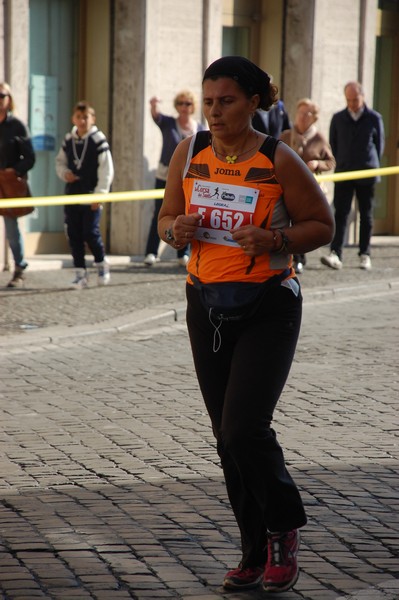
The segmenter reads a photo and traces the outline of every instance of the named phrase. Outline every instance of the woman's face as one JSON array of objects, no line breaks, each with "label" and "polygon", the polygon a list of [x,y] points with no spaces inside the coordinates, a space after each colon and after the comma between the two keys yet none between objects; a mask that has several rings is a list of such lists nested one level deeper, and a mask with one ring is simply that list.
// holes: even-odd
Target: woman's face
[{"label": "woman's face", "polygon": [[203,84],[203,111],[212,135],[219,138],[232,139],[239,135],[246,129],[250,127],[252,116],[257,107],[259,100],[259,96],[255,95],[249,99],[237,83],[231,77],[221,77],[216,80],[206,79]]},{"label": "woman's face", "polygon": [[190,97],[184,96],[179,96],[176,101],[176,109],[180,116],[181,115],[191,115],[194,111],[194,104]]},{"label": "woman's face", "polygon": [[3,113],[8,112],[10,104],[10,99],[9,92],[2,86],[0,86],[0,113]]},{"label": "woman's face", "polygon": [[304,104],[298,107],[295,116],[295,126],[299,133],[304,133],[316,120],[315,114],[313,110],[312,106]]}]

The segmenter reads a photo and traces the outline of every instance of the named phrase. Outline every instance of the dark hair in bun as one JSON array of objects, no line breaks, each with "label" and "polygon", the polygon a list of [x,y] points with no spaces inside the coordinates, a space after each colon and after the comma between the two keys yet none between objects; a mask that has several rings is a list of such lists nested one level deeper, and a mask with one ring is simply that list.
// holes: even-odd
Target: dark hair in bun
[{"label": "dark hair in bun", "polygon": [[207,79],[211,79],[215,80],[221,77],[230,77],[237,82],[237,83],[249,98],[258,93],[260,99],[258,107],[264,110],[268,110],[277,100],[278,87],[271,83],[270,76],[256,65],[244,57],[238,56],[227,56],[214,61],[205,71],[203,78],[203,82]]}]

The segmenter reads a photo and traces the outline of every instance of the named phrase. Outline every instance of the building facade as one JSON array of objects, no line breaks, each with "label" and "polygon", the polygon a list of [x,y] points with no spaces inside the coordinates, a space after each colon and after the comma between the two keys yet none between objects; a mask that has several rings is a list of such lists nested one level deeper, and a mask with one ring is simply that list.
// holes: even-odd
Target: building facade
[{"label": "building facade", "polygon": [[[80,99],[88,99],[96,108],[97,124],[109,137],[115,164],[113,191],[152,189],[161,147],[161,134],[150,118],[149,100],[154,94],[161,98],[161,111],[174,115],[173,98],[180,89],[191,89],[200,101],[202,73],[209,63],[222,55],[240,54],[248,57],[271,74],[291,115],[300,96],[309,96],[321,106],[319,126],[326,135],[332,114],[345,106],[343,87],[348,80],[360,80],[364,85],[367,103],[383,114],[387,137],[383,166],[399,165],[398,147],[399,131],[399,0],[338,0],[334,3],[324,0],[0,0],[0,80],[10,82],[15,95],[19,115],[29,126],[36,145],[37,162],[29,177],[34,196],[63,194],[63,184],[55,176],[54,159],[66,131],[70,129],[72,106]],[[153,206],[152,201],[106,203],[102,225],[109,252],[115,254],[143,254]],[[40,207],[24,219],[26,254],[66,252],[67,245],[64,233],[62,207]],[[399,235],[399,177],[392,176],[383,178],[377,193],[375,233]],[[0,263],[7,262],[4,232],[0,229]],[[202,119],[199,106],[195,117]],[[46,121],[37,118],[44,111]]]}]

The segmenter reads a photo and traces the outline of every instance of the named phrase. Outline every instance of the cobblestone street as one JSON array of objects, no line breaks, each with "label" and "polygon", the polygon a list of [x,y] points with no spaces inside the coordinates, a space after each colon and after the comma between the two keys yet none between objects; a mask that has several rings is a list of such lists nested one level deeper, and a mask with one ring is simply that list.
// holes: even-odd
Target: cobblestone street
[{"label": "cobblestone street", "polygon": [[[108,328],[106,319],[89,335],[81,335],[78,316],[74,327],[65,322],[47,323],[43,329],[8,331],[1,342],[0,439],[1,496],[0,511],[0,599],[5,600],[87,600],[163,599],[206,600],[222,598],[246,600],[273,597],[289,600],[395,600],[399,599],[399,531],[398,450],[399,434],[398,285],[390,278],[374,279],[368,289],[361,284],[304,290],[304,320],[295,362],[275,416],[275,425],[291,471],[303,495],[310,523],[302,530],[301,574],[294,590],[275,596],[259,592],[226,593],[221,587],[222,575],[240,559],[238,533],[228,503],[210,427],[194,374],[184,320],[184,294],[177,289],[185,277],[177,270],[173,277],[146,271],[144,276],[157,280],[155,290],[171,286],[179,310],[177,321],[168,312],[164,299],[155,299],[151,282],[145,287],[152,300],[137,307],[135,325],[123,311],[128,301],[122,293],[119,313],[109,314],[114,325],[127,320],[130,326]],[[54,292],[31,294],[52,304],[42,318],[55,321]],[[125,289],[114,275],[114,289],[96,289],[99,299]],[[162,303],[165,318],[140,321],[139,316],[152,315]],[[84,295],[85,311],[91,289],[82,293],[68,292],[73,298]]]}]

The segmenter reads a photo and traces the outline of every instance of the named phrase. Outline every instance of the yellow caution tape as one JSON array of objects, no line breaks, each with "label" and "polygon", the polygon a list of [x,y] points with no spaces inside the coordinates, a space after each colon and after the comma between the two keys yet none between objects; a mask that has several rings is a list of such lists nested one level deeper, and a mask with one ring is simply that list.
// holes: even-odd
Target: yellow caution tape
[{"label": "yellow caution tape", "polygon": [[132,191],[118,192],[113,192],[105,194],[86,194],[76,195],[48,196],[12,199],[0,199],[1,207],[4,208],[34,206],[36,207],[43,206],[55,206],[71,204],[86,204],[112,202],[148,200],[158,198],[163,198],[164,194],[164,189],[155,189],[151,190]]},{"label": "yellow caution tape", "polygon": [[[105,194],[93,194],[49,196],[10,199],[0,199],[1,208],[12,208],[32,206],[36,207],[45,206],[53,206],[79,204],[86,204],[111,202],[138,201],[149,200],[163,198],[164,194],[164,189],[153,189],[147,190],[116,192],[112,192]],[[317,175],[315,177],[318,182],[335,181],[342,181],[399,174],[399,166],[383,168]]]},{"label": "yellow caution tape", "polygon": [[394,167],[389,167],[374,169],[362,170],[346,172],[323,174],[325,175],[315,175],[317,182],[338,181],[342,181],[375,177],[386,176],[390,175],[399,174],[399,166],[392,166]]}]

